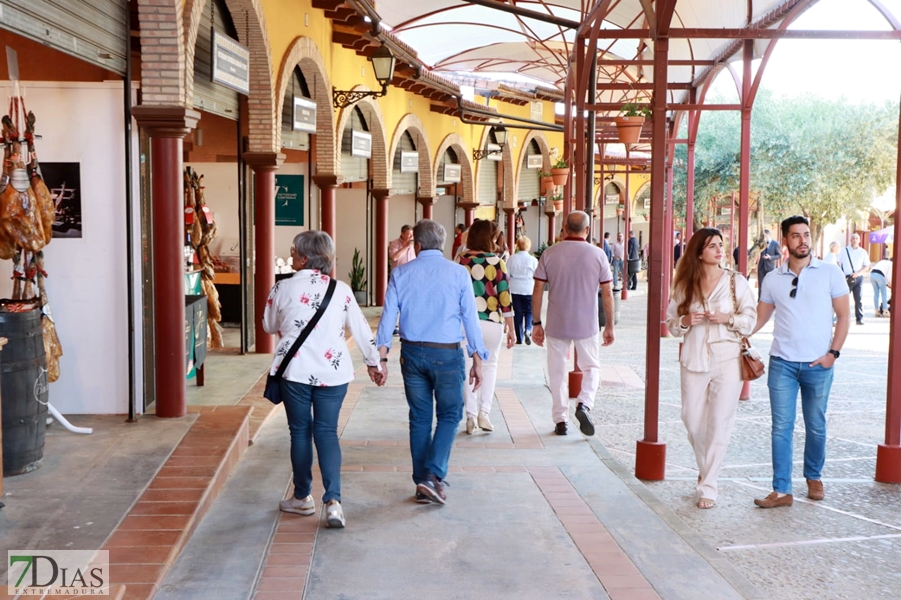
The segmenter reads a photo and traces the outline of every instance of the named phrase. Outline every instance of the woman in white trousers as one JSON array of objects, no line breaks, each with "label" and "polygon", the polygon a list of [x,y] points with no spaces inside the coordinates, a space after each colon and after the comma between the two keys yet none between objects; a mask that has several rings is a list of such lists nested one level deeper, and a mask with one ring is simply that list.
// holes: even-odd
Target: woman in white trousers
[{"label": "woman in white trousers", "polygon": [[677,267],[671,298],[667,311],[667,327],[675,335],[684,337],[680,352],[682,416],[698,464],[697,508],[712,509],[717,498],[717,477],[723,462],[731,435],[742,386],[740,358],[741,337],[750,334],[756,322],[756,301],[748,281],[740,274],[720,267],[724,258],[723,235],[717,228],[703,228],[693,234]]},{"label": "woman in white trousers", "polygon": [[[467,415],[466,430],[471,435],[476,427],[487,432],[494,431],[489,416],[494,396],[499,353],[505,336],[507,348],[511,348],[515,342],[512,301],[505,261],[499,256],[496,244],[497,228],[493,221],[476,221],[469,230],[467,238],[467,250],[460,255],[458,261],[470,271],[483,340],[489,355],[487,359],[482,361],[482,380],[479,389],[474,392],[469,384],[464,386],[465,409]],[[470,368],[472,359],[468,357],[466,369]]]}]

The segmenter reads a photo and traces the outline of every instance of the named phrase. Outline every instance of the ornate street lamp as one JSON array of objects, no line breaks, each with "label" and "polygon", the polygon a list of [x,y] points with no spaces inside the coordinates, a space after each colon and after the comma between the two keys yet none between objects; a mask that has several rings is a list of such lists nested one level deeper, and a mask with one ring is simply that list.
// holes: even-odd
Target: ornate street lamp
[{"label": "ornate street lamp", "polygon": [[338,90],[333,87],[333,104],[335,108],[345,108],[352,105],[366,97],[373,97],[378,98],[386,95],[388,86],[393,79],[396,59],[386,46],[382,45],[368,58],[372,64],[376,79],[382,87],[381,92],[374,91]]},{"label": "ornate street lamp", "polygon": [[473,160],[476,161],[484,159],[493,154],[501,154],[506,144],[508,133],[506,129],[503,125],[498,125],[493,127],[491,131],[495,142],[500,147],[497,149],[473,149]]}]

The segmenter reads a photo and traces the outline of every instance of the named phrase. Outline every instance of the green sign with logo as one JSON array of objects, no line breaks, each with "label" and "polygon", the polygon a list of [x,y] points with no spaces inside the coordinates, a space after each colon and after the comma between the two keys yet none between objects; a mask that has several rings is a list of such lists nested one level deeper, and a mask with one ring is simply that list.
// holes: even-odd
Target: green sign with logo
[{"label": "green sign with logo", "polygon": [[276,175],[275,179],[276,187],[275,201],[276,205],[275,212],[275,224],[281,226],[304,226],[304,175]]}]

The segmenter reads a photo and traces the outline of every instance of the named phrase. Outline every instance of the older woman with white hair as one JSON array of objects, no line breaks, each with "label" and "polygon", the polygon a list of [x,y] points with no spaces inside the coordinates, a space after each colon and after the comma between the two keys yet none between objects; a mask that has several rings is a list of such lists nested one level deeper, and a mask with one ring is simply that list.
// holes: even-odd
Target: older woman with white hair
[{"label": "older woman with white hair", "polygon": [[[341,505],[340,471],[341,453],[337,433],[338,416],[350,382],[354,377],[354,369],[345,340],[345,328],[349,328],[362,354],[371,379],[380,386],[385,380],[371,330],[348,285],[337,280],[334,292],[318,323],[290,360],[280,384],[290,431],[294,490],[292,497],[280,502],[281,511],[310,516],[316,512],[312,491],[313,440],[325,490],[322,500],[326,507],[327,527],[344,528],[345,519]],[[263,330],[280,337],[270,371],[274,375],[297,338],[319,309],[327,292],[335,259],[335,246],[329,234],[319,231],[305,231],[296,236],[290,251],[295,273],[291,278],[277,282],[270,292],[263,317]]]}]

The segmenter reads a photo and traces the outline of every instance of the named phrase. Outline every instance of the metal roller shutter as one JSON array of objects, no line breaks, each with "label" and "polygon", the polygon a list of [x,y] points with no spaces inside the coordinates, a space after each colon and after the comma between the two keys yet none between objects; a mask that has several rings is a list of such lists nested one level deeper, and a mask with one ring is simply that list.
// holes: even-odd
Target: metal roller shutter
[{"label": "metal roller shutter", "polygon": [[527,161],[527,156],[524,156],[519,175],[518,200],[526,202],[539,198],[540,194],[540,179],[538,175],[539,169],[529,169],[526,167]]},{"label": "metal roller shutter", "polygon": [[302,131],[293,130],[294,120],[294,97],[298,96],[311,100],[309,91],[300,68],[295,67],[291,83],[287,88],[282,106],[282,148],[297,150],[309,150],[309,133]]},{"label": "metal roller shutter", "polygon": [[395,152],[393,163],[392,186],[393,195],[416,194],[418,187],[418,171],[401,173],[401,152],[417,152],[413,139],[408,132],[404,132]]},{"label": "metal roller shutter", "polygon": [[497,201],[497,162],[492,160],[484,159],[479,162],[478,173],[477,200],[480,204],[494,206]]},{"label": "metal roller shutter", "polygon": [[212,38],[211,25],[213,17],[213,6],[215,2],[215,29],[236,40],[238,36],[223,0],[215,0],[205,5],[198,33],[195,52],[194,75],[194,108],[236,121],[239,116],[239,93],[225,86],[213,82],[211,78],[212,72],[211,56]]},{"label": "metal roller shutter", "polygon": [[355,107],[345,127],[342,137],[341,168],[341,176],[345,182],[357,182],[369,180],[369,159],[351,155],[351,149],[353,145],[353,131],[369,131],[360,109]]},{"label": "metal roller shutter", "polygon": [[126,20],[126,0],[0,0],[0,27],[91,63],[121,74],[125,73],[125,61],[129,30]]}]

